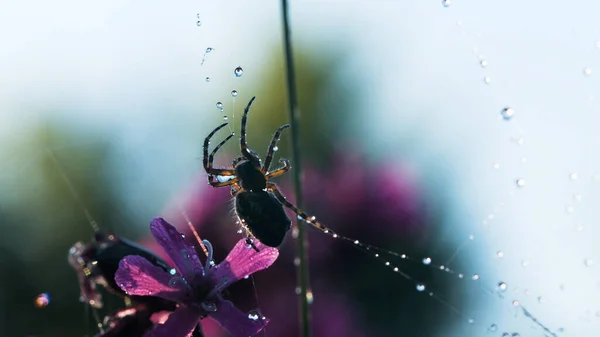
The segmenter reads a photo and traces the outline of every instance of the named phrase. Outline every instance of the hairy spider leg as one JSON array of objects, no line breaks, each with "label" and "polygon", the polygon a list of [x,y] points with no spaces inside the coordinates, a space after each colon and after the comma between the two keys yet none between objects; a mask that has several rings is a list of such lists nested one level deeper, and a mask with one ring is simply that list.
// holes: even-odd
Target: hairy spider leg
[{"label": "hairy spider leg", "polygon": [[231,188],[231,196],[233,197],[238,196],[236,195],[240,193],[245,190],[241,187],[236,183],[237,184],[233,184]]},{"label": "hairy spider leg", "polygon": [[228,135],[222,142],[221,141],[209,155],[208,153],[208,148],[210,141],[211,137],[219,130],[227,125],[227,123],[223,123],[212,131],[205,139],[203,149],[203,163],[205,170],[208,174],[207,178],[210,185],[214,187],[221,187],[231,185],[237,182],[237,178],[232,179],[224,182],[220,182],[216,181],[214,175],[229,176],[235,176],[235,170],[223,169],[217,169],[213,168],[214,157],[218,151],[227,141],[233,137],[233,134]]},{"label": "hairy spider leg", "polygon": [[291,165],[288,159],[280,159],[278,162],[283,163],[283,167],[280,168],[266,174],[265,177],[267,181],[278,176],[280,176],[284,174],[291,169]]},{"label": "hairy spider leg", "polygon": [[241,127],[240,146],[242,154],[245,158],[252,161],[254,158],[250,152],[249,151],[246,141],[246,133],[247,115],[249,111],[252,104],[256,97],[255,96],[251,98],[251,99],[246,107],[242,116]]},{"label": "hairy spider leg", "polygon": [[278,128],[274,135],[273,136],[269,145],[267,153],[264,164],[262,170],[261,170],[263,174],[267,173],[270,167],[271,161],[272,161],[275,150],[276,145],[277,143],[280,139],[281,133],[286,129],[290,127],[290,125],[289,124],[285,124]]}]

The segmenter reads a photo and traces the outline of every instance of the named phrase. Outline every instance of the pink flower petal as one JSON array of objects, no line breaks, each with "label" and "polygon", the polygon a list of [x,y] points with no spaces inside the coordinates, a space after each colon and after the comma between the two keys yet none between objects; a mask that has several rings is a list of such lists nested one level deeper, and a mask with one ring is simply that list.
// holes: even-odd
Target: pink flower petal
[{"label": "pink flower petal", "polygon": [[183,306],[179,306],[172,314],[170,314],[167,320],[164,324],[159,324],[151,331],[145,334],[144,337],[185,337],[190,335],[193,331],[193,330],[199,322],[200,316],[200,312],[191,308]]},{"label": "pink flower petal", "polygon": [[157,296],[169,300],[180,302],[186,299],[189,288],[181,278],[175,282],[170,281],[175,277],[159,267],[154,265],[144,258],[140,256],[127,256],[120,261],[118,269],[115,274],[115,281],[128,295],[147,296]]},{"label": "pink flower petal", "polygon": [[[260,250],[257,252],[246,244],[245,239],[240,239],[227,256],[225,260],[218,265],[212,268],[210,276],[215,285],[219,285],[223,289],[227,286],[243,278],[259,271],[267,268],[272,265],[279,255],[278,249],[264,245],[255,239],[255,246]],[[227,278],[226,282],[221,285],[223,278]]]},{"label": "pink flower petal", "polygon": [[203,267],[193,246],[186,243],[182,234],[177,231],[176,228],[160,217],[157,217],[152,220],[150,228],[153,235],[157,241],[163,248],[175,265],[178,270],[188,282],[192,282],[196,274],[202,275],[201,271]]},{"label": "pink flower petal", "polygon": [[208,317],[216,321],[234,337],[246,337],[255,335],[259,332],[268,324],[269,320],[263,318],[259,312],[257,317],[254,319],[249,318],[249,314],[245,314],[238,309],[229,301],[219,301],[217,304],[217,311],[210,313]]}]

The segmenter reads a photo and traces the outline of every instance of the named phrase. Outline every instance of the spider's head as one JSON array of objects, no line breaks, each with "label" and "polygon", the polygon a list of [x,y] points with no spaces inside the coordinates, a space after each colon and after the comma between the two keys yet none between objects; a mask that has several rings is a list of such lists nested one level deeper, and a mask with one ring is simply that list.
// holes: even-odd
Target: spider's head
[{"label": "spider's head", "polygon": [[258,153],[254,151],[249,149],[248,152],[250,154],[250,158],[249,158],[242,156],[238,157],[233,160],[233,167],[235,168],[242,163],[248,162],[253,164],[255,167],[260,169],[262,165],[262,161]]}]

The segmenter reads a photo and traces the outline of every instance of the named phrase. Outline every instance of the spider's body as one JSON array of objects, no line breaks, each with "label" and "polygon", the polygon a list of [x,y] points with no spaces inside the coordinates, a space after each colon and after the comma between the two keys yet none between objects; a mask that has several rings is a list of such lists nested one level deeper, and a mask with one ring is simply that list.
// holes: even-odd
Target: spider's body
[{"label": "spider's body", "polygon": [[[287,159],[279,159],[283,166],[273,171],[268,171],[281,134],[289,125],[282,125],[272,137],[264,163],[261,166],[261,160],[257,153],[249,149],[246,143],[246,125],[249,109],[255,98],[254,96],[244,110],[241,125],[240,147],[242,156],[233,159],[233,169],[218,169],[213,167],[214,156],[217,152],[234,134],[228,135],[209,155],[208,148],[210,140],[215,133],[228,124],[226,122],[216,128],[205,138],[203,163],[208,176],[208,183],[214,187],[231,186],[231,194],[236,198],[235,203],[236,212],[249,237],[253,236],[267,246],[275,247],[280,246],[291,226],[291,222],[284,210],[284,206],[292,210],[299,217],[320,230],[333,235],[334,233],[297,208],[286,199],[275,184],[268,180],[284,174],[292,167]],[[227,177],[232,179],[224,181],[220,179],[215,180],[215,176]]]},{"label": "spider's body", "polygon": [[281,203],[272,193],[265,191],[259,191],[257,192],[242,192],[236,195],[235,206],[236,212],[243,224],[251,234],[264,244],[271,247],[278,247],[282,242],[291,226],[291,222],[285,212]]}]

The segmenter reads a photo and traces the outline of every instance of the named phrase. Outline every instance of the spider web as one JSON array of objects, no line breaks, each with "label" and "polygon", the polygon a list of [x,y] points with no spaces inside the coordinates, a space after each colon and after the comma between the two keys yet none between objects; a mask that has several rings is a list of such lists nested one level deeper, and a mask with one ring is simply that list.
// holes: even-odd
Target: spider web
[{"label": "spider web", "polygon": [[[580,2],[570,5],[573,16],[562,15],[556,8],[543,18],[538,11],[550,10],[547,3],[454,1],[445,3],[399,4],[388,2],[349,5],[306,3],[292,5],[294,43],[325,53],[330,45],[340,44],[354,48],[353,57],[343,59],[332,71],[332,82],[347,83],[364,81],[354,94],[323,93],[325,105],[340,100],[351,100],[355,108],[347,113],[351,128],[339,132],[365,138],[370,157],[378,162],[408,160],[431,200],[450,207],[431,249],[395,262],[411,279],[420,274],[412,267],[430,270],[439,274],[416,301],[428,301],[449,311],[446,317],[429,317],[431,323],[441,325],[439,336],[594,336],[599,327],[600,308],[592,299],[598,297],[597,247],[593,241],[600,234],[594,220],[600,178],[597,160],[592,155],[599,142],[595,134],[598,49],[600,34],[592,25],[595,4]],[[230,90],[238,90],[240,99],[252,94],[259,79],[257,70],[267,65],[261,51],[270,48],[278,36],[279,17],[276,3],[257,8],[241,2],[222,5],[190,2],[162,17],[163,9],[155,4],[144,9],[127,8],[118,16],[107,5],[85,23],[71,22],[67,29],[103,27],[102,17],[114,18],[116,27],[136,21],[126,40],[117,38],[126,31],[118,28],[100,45],[115,48],[114,41],[123,41],[123,64],[168,47],[185,52],[179,74],[170,74],[175,57],[144,61],[140,66],[163,84],[120,67],[125,94],[105,87],[113,81],[101,76],[103,66],[88,76],[103,83],[93,95],[81,88],[73,89],[74,96],[82,97],[69,102],[57,92],[43,93],[39,86],[27,87],[31,95],[55,106],[71,106],[57,119],[62,126],[76,126],[79,134],[67,139],[67,143],[39,141],[55,152],[70,179],[82,182],[84,204],[91,204],[106,183],[119,182],[107,207],[115,210],[112,215],[94,214],[94,218],[135,238],[144,224],[136,219],[150,219],[199,169],[200,142],[217,118],[235,121],[232,110],[238,105]],[[4,211],[20,201],[30,211],[43,203],[25,204],[35,194],[53,195],[59,187],[40,192],[46,174],[35,168],[45,153],[38,147],[3,152],[1,164]],[[42,266],[31,260],[54,245],[43,238],[59,227],[34,227],[51,210],[43,209],[11,229],[32,240],[34,249],[21,249],[23,243],[1,243],[30,263],[32,271]],[[62,187],[64,219],[82,218],[81,209]],[[4,144],[20,143],[22,128],[4,128]],[[36,126],[39,116],[27,119],[15,113],[2,116],[7,120]],[[141,41],[148,34],[156,35],[156,50],[145,44],[126,46],[131,41]],[[118,113],[101,117],[87,117],[100,112],[93,104],[105,104]],[[87,239],[88,229],[80,223],[68,227]],[[152,118],[146,111],[157,111],[164,107],[170,118]],[[105,162],[98,162],[85,152],[93,150],[104,154]],[[245,74],[235,79],[230,73],[242,63]],[[501,116],[504,108],[513,108],[514,116],[507,121]],[[390,272],[389,278],[398,284],[409,282]],[[439,293],[435,289],[459,289],[459,294]],[[16,172],[28,177],[27,185],[14,178]],[[41,291],[53,284],[44,282],[31,287]],[[78,149],[75,158],[66,157],[67,149]],[[205,115],[195,113],[199,106],[209,112]],[[72,144],[71,139],[95,139]],[[29,316],[47,322],[40,313]],[[29,270],[23,277],[34,277],[37,273]],[[128,112],[128,122],[122,123],[123,112]],[[198,97],[181,103],[179,97]],[[117,97],[119,105],[103,97]],[[50,54],[48,64],[59,63]],[[148,95],[159,97],[146,104]],[[43,110],[31,102],[26,107]],[[271,13],[264,21],[260,13]],[[214,105],[223,103],[223,112]],[[451,271],[438,270],[441,264]],[[201,131],[189,125],[202,125]],[[324,294],[314,293],[316,301]],[[44,335],[57,335],[56,329]],[[175,131],[179,138],[168,137]]]}]

